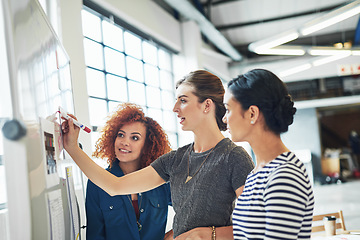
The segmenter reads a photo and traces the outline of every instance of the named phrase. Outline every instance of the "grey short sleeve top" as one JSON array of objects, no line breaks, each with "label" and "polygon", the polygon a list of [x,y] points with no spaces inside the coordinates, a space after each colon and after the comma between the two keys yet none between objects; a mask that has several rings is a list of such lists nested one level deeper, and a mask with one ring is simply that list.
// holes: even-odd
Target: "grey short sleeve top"
[{"label": "grey short sleeve top", "polygon": [[[200,153],[196,153],[192,151],[192,143],[162,156],[152,163],[151,165],[164,180],[170,182],[171,188],[171,195],[175,214],[173,228],[175,237],[194,228],[199,227],[216,226],[218,227],[231,225],[231,216],[233,209],[233,204],[236,197],[235,191],[245,183],[247,176],[253,168],[254,165],[250,157],[242,147],[235,145],[229,138],[224,138],[215,147],[210,154],[210,150]],[[188,173],[188,161],[190,162],[189,175],[194,177],[188,183],[185,183]],[[201,165],[208,154],[207,160]],[[199,169],[198,173],[194,176],[194,173]]]}]

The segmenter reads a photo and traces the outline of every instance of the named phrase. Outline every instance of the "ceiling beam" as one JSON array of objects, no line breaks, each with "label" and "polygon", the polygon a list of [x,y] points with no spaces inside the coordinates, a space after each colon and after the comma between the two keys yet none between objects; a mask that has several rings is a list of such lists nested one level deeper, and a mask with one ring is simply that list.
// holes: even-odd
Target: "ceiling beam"
[{"label": "ceiling beam", "polygon": [[231,44],[214,26],[204,15],[200,12],[187,0],[166,0],[164,1],[177,11],[183,16],[188,19],[195,21],[198,25],[203,35],[206,36],[208,40],[212,42],[216,47],[235,61],[239,61],[243,58],[241,55]]},{"label": "ceiling beam", "polygon": [[[232,2],[245,1],[243,0],[220,0],[216,1],[211,1],[211,5],[218,5],[227,3]],[[208,5],[209,1],[209,0],[205,3],[202,4],[204,5]]]},{"label": "ceiling beam", "polygon": [[265,19],[240,23],[238,23],[222,25],[214,26],[220,31],[229,30],[234,28],[238,28],[247,26],[259,24],[276,21],[288,19],[296,17],[299,17],[314,14],[328,11],[333,10],[336,8],[343,6],[345,4],[338,4],[333,6],[325,7],[320,9],[308,11],[303,12],[294,14],[286,15],[279,17]]}]

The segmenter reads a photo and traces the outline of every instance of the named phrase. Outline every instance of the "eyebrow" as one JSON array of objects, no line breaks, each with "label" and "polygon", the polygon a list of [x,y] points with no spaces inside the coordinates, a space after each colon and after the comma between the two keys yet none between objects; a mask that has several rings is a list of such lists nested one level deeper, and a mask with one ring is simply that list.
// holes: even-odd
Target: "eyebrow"
[{"label": "eyebrow", "polygon": [[183,95],[178,96],[177,99],[184,97],[188,97],[188,96],[183,94]]},{"label": "eyebrow", "polygon": [[[141,136],[141,133],[137,132],[133,132],[129,134],[136,134]],[[121,130],[120,131],[119,129],[118,134],[119,132],[126,133],[125,131]]]}]

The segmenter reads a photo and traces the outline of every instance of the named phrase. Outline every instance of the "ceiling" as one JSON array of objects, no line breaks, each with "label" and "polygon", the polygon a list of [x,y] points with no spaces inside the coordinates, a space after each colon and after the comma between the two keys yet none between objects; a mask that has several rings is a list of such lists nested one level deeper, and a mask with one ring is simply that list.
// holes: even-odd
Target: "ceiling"
[{"label": "ceiling", "polygon": [[[177,10],[174,10],[174,4],[179,4],[183,1],[187,1],[198,11],[203,14],[206,18],[226,39],[237,52],[241,54],[242,59],[253,60],[259,61],[260,59],[267,58],[272,55],[261,55],[249,50],[249,44],[263,40],[269,39],[274,36],[285,32],[289,30],[298,30],[306,23],[316,18],[318,18],[345,5],[350,4],[354,0],[181,0],[153,0],[158,4],[176,17],[182,20],[186,20],[187,16]],[[350,42],[354,48],[360,43],[355,38],[359,20],[359,14],[356,15],[333,25],[306,36],[300,36],[296,39],[281,46],[295,45],[304,47],[327,46],[332,47],[336,43],[341,43]],[[220,47],[208,40],[210,45],[214,45],[217,50],[224,53]],[[293,59],[296,56],[286,56]],[[168,3],[172,1],[173,5]]]}]

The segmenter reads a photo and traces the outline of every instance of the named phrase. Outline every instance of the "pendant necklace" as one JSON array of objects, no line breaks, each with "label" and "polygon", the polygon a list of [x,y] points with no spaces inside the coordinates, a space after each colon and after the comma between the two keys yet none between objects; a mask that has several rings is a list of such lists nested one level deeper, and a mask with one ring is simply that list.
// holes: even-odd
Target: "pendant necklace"
[{"label": "pendant necklace", "polygon": [[[143,195],[139,194],[140,196],[140,203],[138,207],[139,211],[139,215],[141,214],[141,210],[142,196]],[[136,216],[137,227],[138,225],[138,230],[141,231],[142,227],[142,226],[138,219],[137,218]],[[131,197],[128,194],[127,196],[132,206],[134,207],[132,201]],[[134,210],[135,212],[135,207]]]},{"label": "pendant necklace", "polygon": [[202,166],[205,162],[211,153],[213,151],[215,147],[211,149],[211,150],[206,157],[203,162],[202,162],[200,166],[197,170],[193,175],[194,176],[190,176],[189,172],[190,164],[190,160],[191,150],[189,151],[188,162],[188,175],[185,181],[185,183],[189,182],[199,171]]}]

